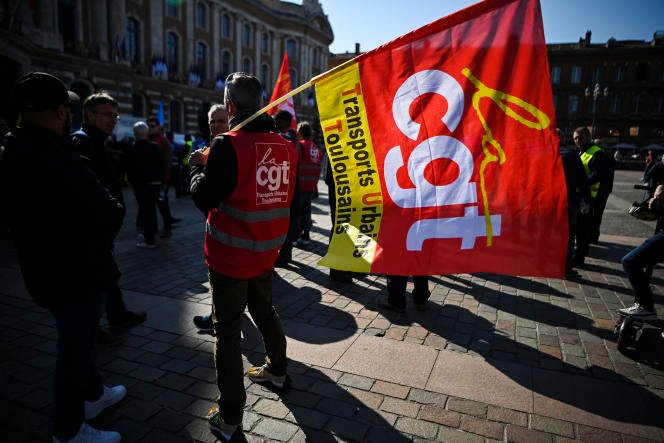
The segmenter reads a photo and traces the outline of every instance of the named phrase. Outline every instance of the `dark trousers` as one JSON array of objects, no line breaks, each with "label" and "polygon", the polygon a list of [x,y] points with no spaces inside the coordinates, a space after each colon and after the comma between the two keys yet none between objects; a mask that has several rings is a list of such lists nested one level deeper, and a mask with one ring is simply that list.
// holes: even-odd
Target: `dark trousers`
[{"label": "dark trousers", "polygon": [[154,243],[155,239],[155,235],[158,230],[157,219],[157,205],[160,193],[161,185],[153,185],[148,184],[137,186],[133,189],[138,206],[137,219],[136,223],[138,228],[142,229],[146,243]]},{"label": "dark trousers", "polygon": [[607,203],[608,196],[598,196],[591,200],[591,210],[589,228],[589,232],[588,234],[590,243],[597,243],[600,235],[600,228],[604,211]]},{"label": "dark trousers", "polygon": [[[406,304],[406,289],[408,276],[401,276],[387,275],[388,302],[392,305],[399,308],[405,308]],[[430,292],[428,288],[428,276],[413,276],[414,290],[412,294],[414,303],[418,305],[425,305],[430,296]]]},{"label": "dark trousers", "polygon": [[287,369],[286,340],[279,318],[272,304],[272,292],[273,270],[256,277],[248,279],[238,279],[222,275],[209,268],[212,297],[212,315],[216,338],[214,353],[218,387],[220,392],[219,408],[223,420],[229,424],[241,424],[246,398],[244,383],[244,374],[241,350],[241,331],[244,309],[248,307],[249,312],[263,338],[267,355],[266,359],[270,372],[279,375],[284,375]]},{"label": "dark trousers", "polygon": [[54,414],[54,435],[61,439],[67,439],[72,437],[76,434],[84,419],[84,401],[96,400],[102,395],[103,389],[101,378],[95,366],[96,335],[100,317],[104,308],[106,297],[105,293],[100,293],[84,303],[64,308],[60,308],[51,310],[55,318],[58,337],[57,342],[58,350],[55,371],[53,416]]},{"label": "dark trousers", "polygon": [[172,226],[172,217],[170,209],[168,197],[168,192],[169,188],[166,184],[166,188],[159,194],[157,203],[159,211],[161,215],[163,223],[163,229],[170,230]]},{"label": "dark trousers", "polygon": [[654,310],[653,295],[650,285],[650,277],[645,269],[660,262],[664,261],[664,233],[659,233],[649,238],[622,258],[621,262],[635,293],[635,301],[648,310]]},{"label": "dark trousers", "polygon": [[567,272],[571,271],[573,267],[573,256],[577,230],[578,210],[574,205],[570,204],[568,208],[568,227],[569,231],[566,261],[565,268]]},{"label": "dark trousers", "polygon": [[576,229],[576,249],[574,253],[574,261],[583,261],[589,251],[590,237],[589,238],[590,228],[592,222],[590,214],[579,214]]},{"label": "dark trousers", "polygon": [[311,218],[311,208],[313,196],[313,192],[306,192],[304,191],[300,193],[300,200],[299,213],[297,231],[296,235],[299,235],[303,231],[309,233],[311,229],[312,225]]}]

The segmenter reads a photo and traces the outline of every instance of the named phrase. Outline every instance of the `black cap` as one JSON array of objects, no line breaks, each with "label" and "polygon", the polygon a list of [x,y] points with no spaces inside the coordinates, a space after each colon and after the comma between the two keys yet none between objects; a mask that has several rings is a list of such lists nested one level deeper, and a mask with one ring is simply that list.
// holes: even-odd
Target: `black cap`
[{"label": "black cap", "polygon": [[37,111],[54,110],[63,104],[72,105],[79,101],[78,95],[71,91],[68,91],[64,84],[59,79],[52,75],[41,72],[31,72],[21,77],[14,83],[12,91],[12,97],[15,104],[20,111]]}]

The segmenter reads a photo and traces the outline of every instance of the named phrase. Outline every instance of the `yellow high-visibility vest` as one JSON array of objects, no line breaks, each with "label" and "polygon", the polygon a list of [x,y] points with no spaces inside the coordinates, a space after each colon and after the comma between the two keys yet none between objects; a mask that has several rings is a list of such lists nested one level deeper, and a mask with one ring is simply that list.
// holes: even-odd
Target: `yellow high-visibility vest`
[{"label": "yellow high-visibility vest", "polygon": [[[589,163],[596,153],[602,151],[602,148],[596,145],[594,145],[581,153],[580,158],[587,176],[589,176],[591,172],[589,167]],[[600,181],[591,185],[590,184],[590,188],[591,198],[596,198],[600,185]]]}]

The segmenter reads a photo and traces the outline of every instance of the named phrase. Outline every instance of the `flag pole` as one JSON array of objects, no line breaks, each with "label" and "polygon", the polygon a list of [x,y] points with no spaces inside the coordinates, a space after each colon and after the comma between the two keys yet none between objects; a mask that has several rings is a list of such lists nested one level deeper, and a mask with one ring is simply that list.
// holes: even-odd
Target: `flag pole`
[{"label": "flag pole", "polygon": [[282,103],[288,99],[319,82],[325,78],[349,66],[355,59],[355,57],[319,75],[314,77],[307,82],[294,89],[270,103],[231,129],[235,131],[239,130],[247,124],[256,119],[256,118]]}]

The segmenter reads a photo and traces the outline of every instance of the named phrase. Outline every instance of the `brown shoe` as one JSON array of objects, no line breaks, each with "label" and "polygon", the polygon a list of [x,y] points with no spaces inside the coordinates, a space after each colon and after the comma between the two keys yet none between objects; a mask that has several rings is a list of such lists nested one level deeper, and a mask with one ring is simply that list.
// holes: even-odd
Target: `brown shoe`
[{"label": "brown shoe", "polygon": [[100,327],[99,326],[97,334],[97,348],[102,349],[117,346],[121,344],[125,340],[122,336],[106,330]]},{"label": "brown shoe", "polygon": [[378,304],[379,306],[385,308],[398,312],[402,313],[405,312],[405,308],[402,308],[392,305],[387,298],[382,298],[378,300]]}]

